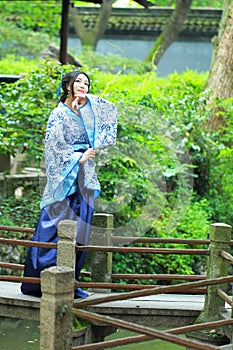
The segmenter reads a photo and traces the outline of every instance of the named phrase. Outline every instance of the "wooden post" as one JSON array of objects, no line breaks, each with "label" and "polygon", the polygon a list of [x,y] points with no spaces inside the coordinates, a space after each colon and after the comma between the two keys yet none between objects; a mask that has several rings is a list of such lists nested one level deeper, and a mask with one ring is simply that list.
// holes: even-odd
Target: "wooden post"
[{"label": "wooden post", "polygon": [[63,65],[67,64],[67,51],[68,33],[68,23],[69,5],[70,1],[68,0],[62,0],[62,18],[61,23],[60,42],[60,63]]},{"label": "wooden post", "polygon": [[71,307],[73,302],[74,278],[73,280],[74,270],[66,267],[55,266],[41,272],[41,285],[42,295],[40,307],[40,350],[71,350],[73,341],[73,316],[66,310]]},{"label": "wooden post", "polygon": [[[112,214],[99,213],[94,215],[92,225],[93,227],[91,237],[91,245],[112,246],[112,240],[113,216]],[[111,282],[112,266],[112,252],[92,252],[91,269],[92,282]],[[99,292],[104,292],[108,293],[111,290],[104,289],[100,289],[96,288],[92,291]]]},{"label": "wooden post", "polygon": [[[231,238],[231,226],[221,223],[217,223],[210,226],[210,255],[208,260],[207,275],[207,279],[210,279],[227,276],[228,275],[229,261],[228,261],[220,256],[221,251],[223,250],[228,252],[230,247],[229,245]],[[217,289],[220,288],[224,290],[226,286],[220,285],[216,285],[212,286],[209,286],[205,299],[204,309],[198,318],[196,322],[197,323],[207,322],[214,321],[219,319],[219,314],[223,309],[224,311],[225,301],[217,295]]]},{"label": "wooden post", "polygon": [[0,172],[0,200],[6,196],[5,181],[5,179],[4,174],[3,176]]},{"label": "wooden post", "polygon": [[5,172],[10,173],[11,163],[11,158],[10,153],[5,153],[7,154],[0,154],[0,173],[3,172]]},{"label": "wooden post", "polygon": [[57,266],[65,266],[70,268],[74,270],[75,272],[76,252],[75,248],[76,246],[77,224],[77,221],[67,220],[62,220],[58,225],[58,236],[59,240],[57,246]]}]

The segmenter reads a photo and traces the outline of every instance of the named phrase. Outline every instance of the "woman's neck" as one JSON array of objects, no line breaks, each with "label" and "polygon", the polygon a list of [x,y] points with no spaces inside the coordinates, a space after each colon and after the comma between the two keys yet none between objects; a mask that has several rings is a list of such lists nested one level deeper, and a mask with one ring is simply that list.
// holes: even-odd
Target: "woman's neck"
[{"label": "woman's neck", "polygon": [[72,107],[72,103],[74,100],[74,98],[73,97],[70,97],[66,98],[66,100],[64,102],[69,108],[74,109]]},{"label": "woman's neck", "polygon": [[67,98],[64,102],[64,104],[70,108],[75,114],[79,115],[79,111],[78,111],[77,107],[73,107],[72,104],[72,103],[74,100],[74,98],[69,98],[71,97]]}]

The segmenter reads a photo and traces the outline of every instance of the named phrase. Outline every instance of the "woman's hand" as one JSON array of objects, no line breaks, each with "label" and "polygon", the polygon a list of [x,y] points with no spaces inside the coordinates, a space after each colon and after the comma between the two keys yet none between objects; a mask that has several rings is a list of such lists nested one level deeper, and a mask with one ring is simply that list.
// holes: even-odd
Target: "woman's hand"
[{"label": "woman's hand", "polygon": [[85,105],[87,101],[87,100],[84,93],[79,93],[81,94],[76,94],[75,97],[74,101],[72,103],[72,109],[77,109]]},{"label": "woman's hand", "polygon": [[95,150],[93,148],[89,148],[88,150],[84,152],[80,160],[79,161],[80,165],[81,164],[87,161],[88,159],[96,157],[95,156]]}]

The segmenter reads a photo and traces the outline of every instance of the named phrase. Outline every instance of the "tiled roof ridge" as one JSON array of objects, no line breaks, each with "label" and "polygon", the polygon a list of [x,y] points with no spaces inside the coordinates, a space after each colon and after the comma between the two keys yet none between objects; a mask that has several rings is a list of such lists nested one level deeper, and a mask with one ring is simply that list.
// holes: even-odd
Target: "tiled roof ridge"
[{"label": "tiled roof ridge", "polygon": [[[111,16],[109,20],[107,29],[104,36],[115,35],[121,36],[128,35],[136,35],[153,36],[160,33],[171,14],[174,9],[167,7],[153,7],[148,9],[124,8],[113,8]],[[196,8],[190,10],[188,17],[184,24],[181,35],[188,36],[212,36],[217,33],[220,19],[221,19],[222,9],[206,8]],[[87,30],[93,28],[97,18],[99,10],[99,7],[77,7],[77,10],[80,15],[81,21],[84,23]],[[72,28],[70,28],[70,32],[72,33]]]}]

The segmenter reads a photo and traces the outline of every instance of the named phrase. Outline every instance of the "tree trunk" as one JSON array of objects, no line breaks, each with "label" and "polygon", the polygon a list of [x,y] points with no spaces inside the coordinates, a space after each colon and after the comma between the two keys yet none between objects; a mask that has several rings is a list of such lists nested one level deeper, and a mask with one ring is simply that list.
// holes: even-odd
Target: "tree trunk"
[{"label": "tree trunk", "polygon": [[73,24],[75,31],[81,42],[82,46],[85,46],[95,50],[98,42],[101,37],[104,33],[107,27],[109,18],[110,18],[112,10],[112,4],[113,4],[115,0],[103,0],[99,13],[99,15],[96,21],[94,28],[87,30],[81,20],[77,9],[73,7],[70,12],[71,14]]},{"label": "tree trunk", "polygon": [[212,63],[210,72],[206,87],[212,90],[211,99],[218,97],[224,99],[231,97],[233,97],[233,2],[229,7],[226,15],[224,23],[222,25],[221,36],[218,42]]},{"label": "tree trunk", "polygon": [[153,61],[154,65],[157,65],[166,50],[179,34],[182,28],[183,24],[187,17],[191,6],[192,0],[176,0],[176,7],[171,16],[163,31],[157,39],[155,43],[145,60],[147,62],[151,62]]},{"label": "tree trunk", "polygon": [[[223,21],[221,22],[220,33],[213,57],[211,68],[208,80],[205,88],[211,92],[208,104],[212,104],[215,98],[225,99],[233,97],[233,1],[231,1],[231,4],[226,12],[223,12]],[[209,129],[216,130],[222,122],[218,112],[219,108],[213,107],[213,114],[209,121],[208,125]]]}]

